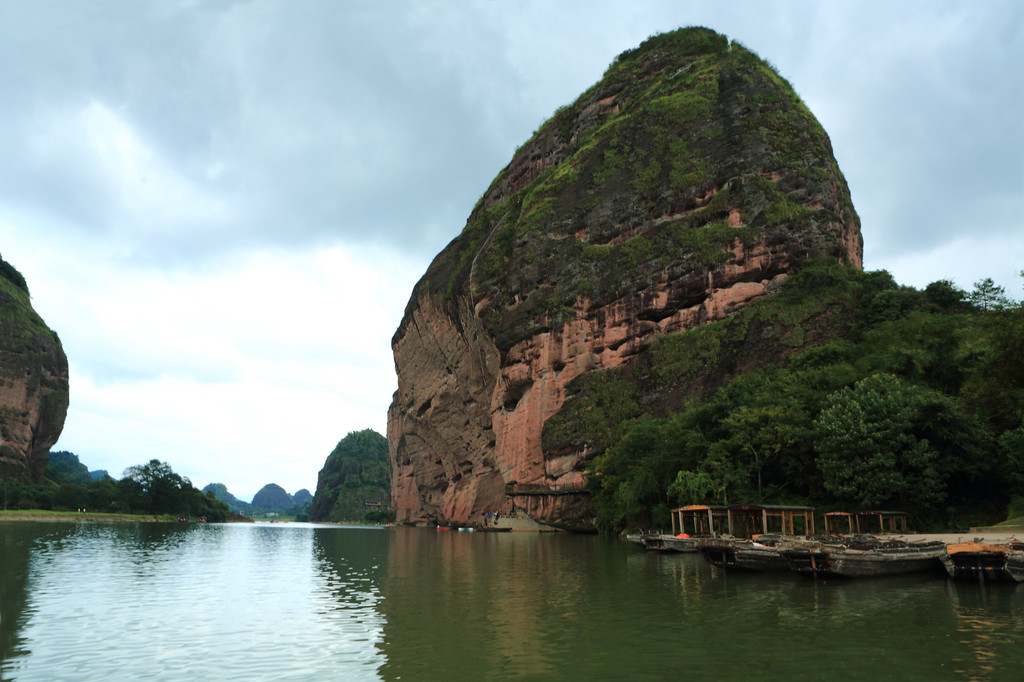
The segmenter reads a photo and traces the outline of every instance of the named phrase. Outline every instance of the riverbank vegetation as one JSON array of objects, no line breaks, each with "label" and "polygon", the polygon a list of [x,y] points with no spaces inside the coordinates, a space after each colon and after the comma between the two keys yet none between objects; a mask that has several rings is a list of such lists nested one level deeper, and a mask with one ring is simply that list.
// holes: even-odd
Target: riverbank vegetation
[{"label": "riverbank vegetation", "polygon": [[172,515],[128,514],[100,512],[66,511],[35,509],[19,509],[17,510],[0,510],[0,521],[33,521],[56,522],[102,522],[106,523],[119,522],[178,522],[179,517]]},{"label": "riverbank vegetation", "polygon": [[212,493],[205,494],[193,487],[189,479],[174,472],[169,464],[154,459],[145,464],[133,466],[126,469],[121,479],[116,481],[108,476],[98,480],[84,480],[77,471],[78,467],[68,462],[67,452],[54,459],[60,464],[48,468],[38,484],[7,480],[0,482],[0,502],[3,510],[33,510],[40,513],[63,513],[78,514],[82,510],[89,514],[142,515],[153,517],[204,519],[217,522],[228,520],[230,512],[227,505],[215,498]]},{"label": "riverbank vegetation", "polygon": [[[886,271],[867,272],[832,264],[816,264],[791,277],[780,293],[738,311],[728,321],[666,337],[647,368],[604,378],[616,385],[614,400],[593,400],[592,419],[604,421],[607,445],[592,463],[589,485],[599,512],[599,528],[612,532],[631,527],[668,527],[671,507],[692,503],[802,503],[829,510],[896,509],[907,511],[918,530],[936,530],[988,524],[1024,514],[1024,309],[988,278],[967,293],[948,281],[937,281],[920,290],[897,284]],[[709,396],[691,396],[670,414],[647,415],[630,386],[674,375],[679,380],[701,367],[720,367],[728,335],[772,324],[797,350],[775,364],[735,377]],[[676,367],[672,347],[687,347],[687,367]],[[836,332],[821,342],[822,320]],[[803,345],[816,332],[818,343]],[[705,354],[694,360],[693,348]],[[606,418],[610,409],[620,418]]]}]

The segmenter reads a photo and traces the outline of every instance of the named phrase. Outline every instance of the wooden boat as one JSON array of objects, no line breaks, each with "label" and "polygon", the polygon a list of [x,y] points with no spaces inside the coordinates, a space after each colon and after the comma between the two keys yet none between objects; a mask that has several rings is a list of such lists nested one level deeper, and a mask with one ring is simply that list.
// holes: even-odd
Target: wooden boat
[{"label": "wooden boat", "polygon": [[884,540],[879,538],[860,536],[852,538],[837,538],[789,543],[779,551],[790,569],[801,575],[813,577],[840,577],[847,578],[897,575],[937,569],[946,545],[937,541],[910,543],[899,540]]},{"label": "wooden boat", "polygon": [[1020,547],[1007,552],[1007,557],[1006,570],[1014,581],[1019,583],[1024,581],[1024,546],[1019,543],[1015,543],[1014,547],[1018,546]]},{"label": "wooden boat", "polygon": [[753,539],[707,538],[697,539],[696,544],[704,559],[713,566],[727,570],[736,570],[760,572],[781,571],[790,570],[777,545],[780,536],[761,536]]},{"label": "wooden boat", "polygon": [[969,580],[983,582],[1006,582],[1015,583],[1024,582],[1024,543],[1016,542],[1005,544],[993,544],[981,542],[967,542],[948,545],[941,558],[942,563],[950,577],[957,580]]},{"label": "wooden boat", "polygon": [[642,545],[645,549],[653,551],[672,551],[670,547],[665,542],[665,538],[666,536],[660,533],[649,533],[651,532],[642,534],[641,539]]},{"label": "wooden boat", "polygon": [[646,550],[668,552],[698,552],[695,540],[691,538],[674,535],[648,532],[649,533],[632,533],[626,535],[626,540],[642,547]]},{"label": "wooden boat", "polygon": [[642,533],[627,533],[625,537],[627,541],[638,545],[643,546],[642,537]]},{"label": "wooden boat", "polygon": [[684,553],[694,553],[698,551],[695,538],[686,537],[679,535],[661,535],[662,544],[668,549],[672,551]]},{"label": "wooden boat", "polygon": [[662,535],[658,533],[646,532],[638,532],[636,533],[628,533],[626,536],[627,541],[634,543],[647,550],[662,551],[668,551],[662,542]]}]

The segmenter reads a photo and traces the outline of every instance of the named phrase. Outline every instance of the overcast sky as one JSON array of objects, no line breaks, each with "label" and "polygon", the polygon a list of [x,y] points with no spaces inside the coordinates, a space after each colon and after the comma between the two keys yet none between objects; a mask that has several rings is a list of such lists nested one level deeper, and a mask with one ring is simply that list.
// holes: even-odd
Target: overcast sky
[{"label": "overcast sky", "polygon": [[702,24],[738,40],[778,67],[828,131],[863,225],[866,269],[888,269],[900,283],[917,286],[949,278],[965,289],[989,276],[1020,300],[1024,252],[1024,2],[663,1],[359,0],[194,1],[0,0],[0,254],[26,275],[35,308],[62,339],[71,369],[71,407],[57,449],[73,451],[91,469],[105,468],[118,478],[126,467],[157,457],[199,486],[218,481],[246,501],[266,483],[314,491],[317,473],[335,444],[350,431],[371,428],[385,434],[387,407],[397,386],[390,343],[414,284],[437,252],[461,230],[473,205],[514,152],[546,118],[599,79],[614,57],[654,33]]}]

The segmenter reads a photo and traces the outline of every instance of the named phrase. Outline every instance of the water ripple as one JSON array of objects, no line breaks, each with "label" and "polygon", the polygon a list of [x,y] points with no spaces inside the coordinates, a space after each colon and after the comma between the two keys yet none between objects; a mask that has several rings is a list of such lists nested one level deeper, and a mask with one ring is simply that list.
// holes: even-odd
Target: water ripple
[{"label": "water ripple", "polygon": [[375,609],[380,597],[364,573],[324,575],[313,555],[313,528],[294,525],[275,527],[242,525],[176,526],[164,524],[84,526],[45,535],[36,541],[29,568],[30,597],[24,610],[21,649],[28,653],[4,663],[3,676],[21,680],[85,680],[277,679],[282,680],[333,677],[347,670],[349,679],[375,679],[380,662],[374,646],[384,619]]},{"label": "water ripple", "polygon": [[786,678],[790,680],[845,679],[1017,679],[1024,664],[1024,587],[962,585],[929,576],[842,582],[800,580],[788,575],[733,575],[714,570],[697,557],[645,553],[623,543],[594,537],[434,532],[418,529],[377,530],[303,525],[62,525],[0,524],[0,655],[0,678],[22,680],[303,680],[604,679],[659,680],[683,674],[700,679]]}]

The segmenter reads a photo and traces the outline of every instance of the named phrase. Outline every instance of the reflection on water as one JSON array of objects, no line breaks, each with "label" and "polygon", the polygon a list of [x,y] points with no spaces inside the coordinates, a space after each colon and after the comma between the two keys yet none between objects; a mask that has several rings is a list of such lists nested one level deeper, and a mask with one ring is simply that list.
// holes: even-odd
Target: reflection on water
[{"label": "reflection on water", "polygon": [[859,581],[812,581],[789,575],[724,574],[693,555],[647,553],[625,543],[592,536],[469,533],[283,524],[232,525],[0,523],[0,678],[23,680],[337,679],[434,680],[469,679],[608,679],[659,680],[683,675],[699,679],[1018,679],[1024,662],[1024,586],[955,584],[935,575]]},{"label": "reflection on water", "polygon": [[[30,528],[17,525],[0,526],[0,662],[9,660],[22,653],[22,640],[19,636],[20,620],[24,617],[27,594],[28,567],[32,543],[37,531]],[[4,677],[0,667],[0,680]]]},{"label": "reflection on water", "polygon": [[[17,635],[5,634],[4,641],[18,642],[4,657],[0,677],[28,680],[83,679],[311,679],[348,671],[354,679],[373,677],[380,663],[372,646],[381,627],[374,608],[375,590],[338,590],[350,576],[339,579],[331,560],[313,549],[331,544],[318,533],[385,536],[384,531],[328,528],[297,524],[180,525],[176,524],[0,524],[0,538],[17,538],[34,531],[27,563]],[[2,571],[6,587],[10,571],[5,553]]]},{"label": "reflection on water", "polygon": [[586,639],[596,624],[588,622],[581,592],[587,587],[588,555],[595,548],[591,538],[511,533],[459,533],[396,529],[391,535],[388,569],[381,587],[385,617],[383,652],[388,659],[381,671],[386,679],[467,679],[484,671],[499,678],[518,676],[537,679],[552,678],[564,662],[565,639]]},{"label": "reflection on water", "polygon": [[1024,592],[1019,587],[995,584],[964,585],[950,582],[947,587],[956,620],[956,630],[958,643],[961,647],[957,656],[953,658],[954,670],[964,679],[976,680],[993,679],[998,676],[1015,676],[1018,680],[1023,673],[1020,667],[1020,659],[1008,662],[1003,655],[1006,650],[1021,646],[1021,636],[1024,631]]}]

